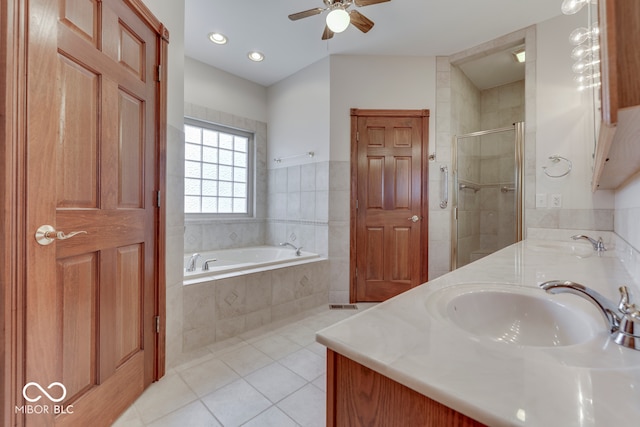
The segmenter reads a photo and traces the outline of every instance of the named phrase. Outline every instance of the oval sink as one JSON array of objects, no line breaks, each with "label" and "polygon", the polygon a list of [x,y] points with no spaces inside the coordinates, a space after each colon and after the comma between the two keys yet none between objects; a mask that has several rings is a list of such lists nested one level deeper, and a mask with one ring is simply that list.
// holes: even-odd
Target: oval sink
[{"label": "oval sink", "polygon": [[548,240],[550,241],[533,241],[527,242],[526,246],[527,248],[537,252],[549,252],[566,254],[575,256],[579,258],[586,258],[597,255],[590,244],[581,242],[570,242],[554,241]]},{"label": "oval sink", "polygon": [[430,299],[430,309],[441,318],[475,336],[493,341],[525,346],[553,347],[580,344],[590,339],[604,328],[593,317],[577,308],[568,306],[553,300],[541,289],[505,284],[463,284],[445,288],[435,292]]}]

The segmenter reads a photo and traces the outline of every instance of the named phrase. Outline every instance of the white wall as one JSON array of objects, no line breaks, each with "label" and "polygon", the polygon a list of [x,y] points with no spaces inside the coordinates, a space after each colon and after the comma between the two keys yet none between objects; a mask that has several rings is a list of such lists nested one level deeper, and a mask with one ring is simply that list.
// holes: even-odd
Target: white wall
[{"label": "white wall", "polygon": [[[562,194],[562,210],[613,209],[613,192],[601,190],[592,194],[591,186],[593,142],[593,117],[590,107],[591,100],[588,92],[577,91],[577,85],[573,80],[575,75],[571,68],[575,61],[570,56],[573,46],[569,42],[569,35],[572,30],[586,24],[586,14],[581,13],[567,16],[563,15],[540,23],[537,28],[537,111],[536,194]],[[553,179],[545,175],[542,166],[549,165],[549,156],[556,154],[571,159],[573,166],[572,171],[566,177]]]},{"label": "white wall", "polygon": [[435,57],[363,56],[333,55],[331,59],[331,106],[331,160],[346,161],[350,159],[350,108],[373,109],[431,109],[429,140],[429,147],[435,147]]},{"label": "white wall", "polygon": [[435,126],[434,122],[435,94],[435,57],[366,56],[333,55],[308,67],[268,88],[269,157],[278,157],[312,151],[316,152],[316,162],[328,160],[348,161],[350,156],[350,108],[381,109],[431,109],[430,132],[430,146],[434,145]]},{"label": "white wall", "polygon": [[[269,168],[287,167],[293,164],[329,161],[330,97],[330,80],[329,57],[311,65],[268,88],[268,133],[269,147],[268,152]],[[314,152],[316,156],[312,159],[302,157],[285,161],[279,164],[273,162],[272,158],[289,156],[301,154],[310,151]]]},{"label": "white wall", "polygon": [[[327,240],[331,279],[330,302],[347,302],[349,298],[349,217],[350,195],[350,109],[429,109],[433,112],[430,121],[430,147],[435,146],[435,58],[387,56],[364,56],[332,55],[271,86],[268,91],[269,105],[269,159],[312,151],[316,153],[315,159],[294,159],[278,164],[270,163],[269,169],[287,168],[287,176],[293,176],[294,180],[286,180],[290,184],[299,179],[303,170],[298,173],[295,164],[316,162],[316,209],[329,210],[314,221],[316,247],[322,247]],[[285,179],[285,174],[271,174],[273,186]],[[281,228],[299,226],[294,219],[280,225]]]},{"label": "white wall", "polygon": [[168,77],[169,81],[168,88],[168,121],[171,126],[175,126],[181,129],[183,122],[183,109],[184,87],[183,83],[184,65],[184,6],[183,2],[164,1],[152,0],[142,0],[151,11],[164,25],[169,30],[170,36],[168,62]]},{"label": "white wall", "polygon": [[615,192],[615,232],[636,249],[640,251],[640,221],[637,219],[640,218],[640,173]]},{"label": "white wall", "polygon": [[241,78],[188,57],[184,61],[185,66],[184,75],[184,102],[185,102],[234,115],[247,118],[261,122],[267,122],[267,89],[263,86]]}]

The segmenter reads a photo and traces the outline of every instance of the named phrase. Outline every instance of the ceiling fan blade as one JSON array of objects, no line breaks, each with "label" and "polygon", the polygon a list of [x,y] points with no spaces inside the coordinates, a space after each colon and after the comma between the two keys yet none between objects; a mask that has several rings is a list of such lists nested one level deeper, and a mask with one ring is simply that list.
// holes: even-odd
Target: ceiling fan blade
[{"label": "ceiling fan blade", "polygon": [[325,28],[322,36],[322,40],[327,40],[332,38],[334,34],[334,33],[329,27],[325,25]]},{"label": "ceiling fan blade", "polygon": [[390,1],[391,0],[355,0],[354,3],[359,7],[371,5]]},{"label": "ceiling fan blade", "polygon": [[352,10],[350,13],[351,23],[357,28],[364,33],[366,33],[374,26],[374,22],[355,10]]},{"label": "ceiling fan blade", "polygon": [[311,9],[304,11],[288,15],[288,18],[293,21],[312,16],[319,14],[325,10],[326,9],[320,8],[313,8],[315,9]]}]

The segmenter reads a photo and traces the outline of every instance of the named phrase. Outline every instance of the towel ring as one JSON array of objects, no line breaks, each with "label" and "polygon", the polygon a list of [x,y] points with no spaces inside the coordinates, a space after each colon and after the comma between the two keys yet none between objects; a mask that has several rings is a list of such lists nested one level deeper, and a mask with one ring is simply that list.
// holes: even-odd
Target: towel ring
[{"label": "towel ring", "polygon": [[558,178],[563,177],[567,175],[571,172],[572,168],[572,162],[568,159],[564,157],[556,155],[553,155],[548,158],[551,161],[549,166],[543,166],[542,169],[546,175],[552,178]]}]

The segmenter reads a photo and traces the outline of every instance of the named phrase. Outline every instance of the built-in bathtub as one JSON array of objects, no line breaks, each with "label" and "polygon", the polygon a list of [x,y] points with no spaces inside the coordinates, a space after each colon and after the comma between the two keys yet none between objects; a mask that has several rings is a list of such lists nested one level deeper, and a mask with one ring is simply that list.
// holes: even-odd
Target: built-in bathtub
[{"label": "built-in bathtub", "polygon": [[[327,274],[329,260],[316,254],[303,251],[298,257],[294,248],[259,246],[247,248],[200,252],[195,271],[184,273],[183,304],[183,351],[191,351],[234,336],[270,323],[287,318],[328,303],[329,278]],[[216,258],[209,263],[209,270],[202,271],[203,262]],[[192,254],[185,254],[185,265]]]},{"label": "built-in bathtub", "polygon": [[[288,247],[266,246],[251,247],[200,252],[196,262],[196,269],[192,271],[187,271],[188,260],[195,254],[185,254],[184,261],[185,272],[183,285],[188,285],[207,281],[232,277],[307,263],[320,261],[323,259],[318,254],[302,251],[299,256],[294,249]],[[204,264],[208,261],[208,269],[204,270]]]}]

